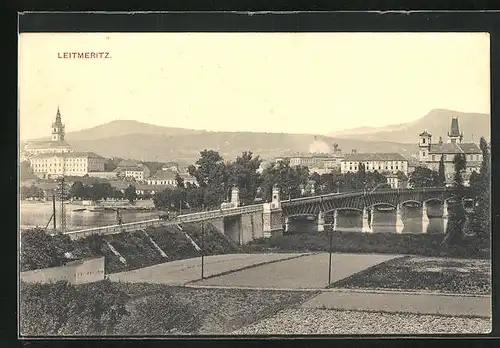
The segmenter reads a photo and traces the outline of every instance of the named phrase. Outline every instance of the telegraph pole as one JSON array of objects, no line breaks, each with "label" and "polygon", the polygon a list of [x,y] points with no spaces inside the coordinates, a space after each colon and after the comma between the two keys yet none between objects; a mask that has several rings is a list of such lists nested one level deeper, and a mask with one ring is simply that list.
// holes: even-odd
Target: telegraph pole
[{"label": "telegraph pole", "polygon": [[66,160],[64,156],[63,157],[63,164],[61,182],[60,197],[61,203],[60,201],[61,211],[61,223],[60,221],[61,229],[61,234],[63,234],[66,230],[66,218],[65,201],[64,203],[65,195],[65,168]]},{"label": "telegraph pole", "polygon": [[328,280],[328,285],[332,284],[331,283],[331,277],[332,259],[332,233],[333,232],[329,231],[329,263]]},{"label": "telegraph pole", "polygon": [[61,200],[60,204],[61,208],[61,220],[60,224],[61,228],[61,234],[65,233],[66,227],[66,215],[64,199],[65,197],[65,182],[64,173],[61,179],[61,181],[60,200]]},{"label": "telegraph pole", "polygon": [[54,232],[55,232],[57,228],[56,225],[56,207],[55,198],[55,194],[52,195],[53,211],[53,226]]},{"label": "telegraph pole", "polygon": [[204,241],[204,222],[202,219],[201,232],[201,278],[204,279]]}]

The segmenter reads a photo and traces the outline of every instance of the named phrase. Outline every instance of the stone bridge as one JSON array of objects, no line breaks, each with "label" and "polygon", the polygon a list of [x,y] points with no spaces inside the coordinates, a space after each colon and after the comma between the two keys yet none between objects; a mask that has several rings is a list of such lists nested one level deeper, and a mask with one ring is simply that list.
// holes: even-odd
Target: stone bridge
[{"label": "stone bridge", "polygon": [[[354,192],[307,197],[296,199],[281,201],[278,188],[274,187],[272,195],[272,201],[268,203],[245,206],[239,206],[238,191],[233,192],[230,204],[226,203],[218,210],[209,211],[180,215],[171,221],[151,220],[65,232],[73,239],[83,238],[91,234],[110,234],[134,231],[150,226],[165,224],[178,224],[194,222],[207,222],[216,227],[218,231],[236,243],[244,244],[256,238],[280,235],[294,229],[293,224],[300,224],[301,218],[307,226],[297,227],[305,231],[323,231],[325,226],[331,225],[338,229],[339,223],[342,219],[342,212],[353,212],[363,218],[371,228],[376,222],[376,214],[382,214],[386,211],[396,211],[400,215],[400,210],[406,208],[411,213],[422,216],[422,211],[427,212],[425,204],[433,202],[442,208],[435,214],[439,215],[446,214],[447,202],[454,198],[451,190],[443,188],[402,189],[398,190],[390,189],[367,192]],[[364,222],[358,229],[367,229]]]}]

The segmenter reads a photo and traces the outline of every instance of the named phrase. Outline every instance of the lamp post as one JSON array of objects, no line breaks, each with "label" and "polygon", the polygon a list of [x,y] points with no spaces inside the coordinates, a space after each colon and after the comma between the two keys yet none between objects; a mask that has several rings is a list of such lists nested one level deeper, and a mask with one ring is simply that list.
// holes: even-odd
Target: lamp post
[{"label": "lamp post", "polygon": [[[204,240],[204,222],[202,219],[201,232],[201,279],[204,279]],[[204,206],[203,209],[204,210],[205,210]]]},{"label": "lamp post", "polygon": [[331,276],[332,258],[332,234],[330,230],[329,233],[329,261],[328,278],[328,285],[332,284],[331,283]]}]

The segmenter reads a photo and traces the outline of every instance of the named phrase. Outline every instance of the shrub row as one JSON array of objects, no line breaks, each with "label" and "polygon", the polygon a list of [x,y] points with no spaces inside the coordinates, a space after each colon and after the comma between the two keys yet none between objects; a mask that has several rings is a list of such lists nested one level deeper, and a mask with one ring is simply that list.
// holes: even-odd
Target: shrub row
[{"label": "shrub row", "polygon": [[198,246],[202,247],[202,237],[201,239],[202,230],[204,230],[203,243],[205,255],[213,255],[222,254],[237,253],[241,251],[241,247],[230,241],[218,231],[216,227],[209,223],[204,223],[203,228],[201,223],[184,223],[182,226],[183,230],[188,233]]},{"label": "shrub row", "polygon": [[[423,234],[368,233],[348,232],[331,232],[332,252],[369,253],[408,254],[427,256],[438,256],[472,258],[488,258],[491,254],[486,250],[480,249],[480,244],[476,237],[465,237],[460,246],[442,246],[443,235]],[[330,251],[329,235],[324,233],[316,234],[296,234],[257,239],[248,243],[245,247],[245,251],[250,252],[281,251],[307,252],[324,251]]]},{"label": "shrub row", "polygon": [[164,262],[166,261],[161,255],[158,250],[156,250],[147,236],[141,231],[137,231],[135,232],[110,235],[105,237],[116,250],[124,257],[127,262],[124,270],[130,270],[149,266]]},{"label": "shrub row", "polygon": [[161,292],[137,301],[131,307],[130,302],[131,297],[122,288],[122,284],[105,280],[100,282],[75,286],[65,282],[60,282],[49,284],[33,284],[21,283],[20,294],[20,331],[22,336],[31,336],[42,335],[46,336],[57,335],[84,336],[93,335],[113,335],[164,334],[178,332],[181,328],[183,333],[193,333],[198,329],[200,318],[193,307],[177,301],[167,287]]},{"label": "shrub row", "polygon": [[167,225],[165,226],[153,227],[149,227],[146,231],[159,247],[165,252],[168,257],[168,261],[189,258],[199,256],[198,252],[185,235],[176,225]]}]

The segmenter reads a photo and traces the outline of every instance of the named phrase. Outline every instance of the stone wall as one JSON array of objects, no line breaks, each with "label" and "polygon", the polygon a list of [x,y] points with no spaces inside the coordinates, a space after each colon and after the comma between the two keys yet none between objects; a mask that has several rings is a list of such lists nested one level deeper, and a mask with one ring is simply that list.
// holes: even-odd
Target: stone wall
[{"label": "stone wall", "polygon": [[263,216],[262,212],[258,212],[251,214],[243,214],[241,218],[241,222],[242,238],[241,240],[242,244],[247,243],[252,240],[263,237]]},{"label": "stone wall", "polygon": [[20,273],[20,280],[29,283],[50,283],[64,280],[74,284],[79,284],[99,281],[104,279],[104,271],[105,257],[94,259],[80,260],[69,262],[65,265],[60,267],[55,267],[29,271],[23,272]]}]

